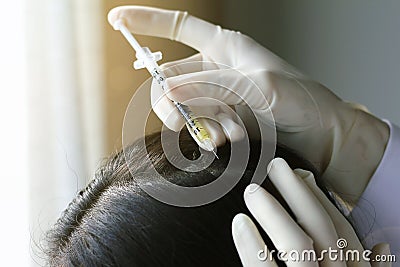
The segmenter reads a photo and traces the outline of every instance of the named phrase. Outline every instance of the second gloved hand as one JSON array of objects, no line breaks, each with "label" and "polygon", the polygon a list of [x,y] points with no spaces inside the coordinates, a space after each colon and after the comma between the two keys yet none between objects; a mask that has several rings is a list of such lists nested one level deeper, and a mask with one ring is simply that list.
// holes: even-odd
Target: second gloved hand
[{"label": "second gloved hand", "polygon": [[283,159],[278,158],[273,160],[270,165],[270,179],[285,201],[294,215],[293,218],[273,196],[256,184],[252,184],[247,187],[244,194],[246,205],[254,217],[274,244],[275,248],[267,248],[257,228],[251,219],[246,214],[239,214],[233,219],[232,226],[233,239],[241,260],[245,267],[277,266],[274,256],[283,261],[288,266],[391,266],[391,262],[379,262],[382,257],[376,255],[390,255],[390,250],[388,244],[381,243],[375,245],[372,249],[373,255],[369,250],[365,252],[355,232],[350,224],[317,186],[311,172],[299,169],[293,171]]}]

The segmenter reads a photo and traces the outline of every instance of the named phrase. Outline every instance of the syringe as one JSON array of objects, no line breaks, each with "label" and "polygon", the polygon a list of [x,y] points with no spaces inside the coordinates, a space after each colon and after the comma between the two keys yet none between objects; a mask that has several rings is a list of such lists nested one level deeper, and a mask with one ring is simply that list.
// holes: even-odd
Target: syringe
[{"label": "syringe", "polygon": [[[158,83],[165,92],[167,90],[165,81],[166,77],[160,67],[158,66],[157,61],[161,60],[162,56],[161,52],[152,53],[148,47],[141,47],[130,31],[126,27],[121,19],[114,24],[114,28],[120,31],[136,52],[137,59],[134,63],[134,68],[137,69],[146,68],[152,76]],[[187,128],[193,138],[202,149],[213,152],[218,159],[218,157],[215,151],[215,145],[208,133],[191,111],[189,107],[178,102],[172,101],[177,109],[185,120]]]}]

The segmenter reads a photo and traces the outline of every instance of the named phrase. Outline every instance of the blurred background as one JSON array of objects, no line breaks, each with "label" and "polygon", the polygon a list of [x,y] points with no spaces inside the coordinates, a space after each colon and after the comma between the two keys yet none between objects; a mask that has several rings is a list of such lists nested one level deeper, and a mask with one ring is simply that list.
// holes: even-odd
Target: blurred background
[{"label": "blurred background", "polygon": [[[121,148],[121,135],[124,112],[136,88],[148,78],[147,71],[133,71],[134,53],[122,36],[108,25],[106,17],[109,10],[115,6],[137,4],[173,9],[187,10],[192,14],[227,28],[238,30],[250,36],[316,80],[321,82],[345,100],[363,103],[376,115],[400,124],[400,107],[397,103],[400,98],[400,54],[397,50],[400,46],[400,2],[395,0],[376,1],[358,0],[351,1],[343,0],[302,0],[298,1],[280,0],[215,1],[209,0],[153,0],[149,1],[73,0],[14,0],[3,3],[3,14],[0,18],[2,38],[0,45],[0,78],[2,96],[0,102],[2,128],[0,141],[2,146],[0,199],[2,216],[0,224],[0,266],[44,266],[42,251],[44,234],[55,221],[67,204],[91,178],[96,169],[107,156]],[[196,51],[168,40],[139,36],[139,42],[165,55],[162,63],[191,55]],[[153,116],[150,127],[157,128],[161,123]]]}]

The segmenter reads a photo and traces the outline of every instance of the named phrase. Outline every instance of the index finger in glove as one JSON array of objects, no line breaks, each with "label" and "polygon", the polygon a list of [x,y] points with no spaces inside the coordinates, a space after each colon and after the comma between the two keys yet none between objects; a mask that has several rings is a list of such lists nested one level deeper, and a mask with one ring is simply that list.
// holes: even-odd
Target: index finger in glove
[{"label": "index finger in glove", "polygon": [[283,197],[295,215],[298,222],[306,232],[314,241],[315,248],[320,251],[329,247],[329,246],[334,247],[338,238],[335,227],[329,215],[312,192],[299,177],[298,177],[284,160],[280,158],[273,159],[268,167],[269,171],[269,176],[272,182]]},{"label": "index finger in glove", "polygon": [[317,266],[316,262],[306,263],[302,261],[293,259],[288,256],[288,253],[295,250],[300,252],[313,249],[313,241],[290,216],[288,213],[275,198],[262,188],[255,184],[251,184],[245,189],[244,197],[246,205],[257,221],[268,235],[278,251],[286,252],[286,262],[288,266],[310,266],[314,265]]},{"label": "index finger in glove", "polygon": [[190,15],[186,12],[173,10],[168,10],[150,7],[140,6],[121,6],[113,9],[108,13],[108,20],[110,24],[114,26],[115,22],[121,19],[125,22],[126,27],[133,33],[166,38],[179,41],[199,51],[204,50],[209,43],[213,36],[222,30],[221,27],[215,25]]},{"label": "index finger in glove", "polygon": [[328,213],[333,223],[338,234],[342,238],[346,238],[348,242],[347,248],[356,249],[360,251],[364,249],[363,248],[353,228],[349,222],[340,212],[334,205],[325,195],[317,185],[313,173],[305,170],[299,169],[295,169],[293,172],[299,177],[303,180],[308,187],[318,199],[320,203]]},{"label": "index finger in glove", "polygon": [[[357,250],[361,252],[364,250],[352,226],[333,204],[325,195],[322,191],[317,185],[315,181],[314,176],[312,172],[300,169],[295,169],[293,172],[300,178],[301,178],[316,197],[329,215],[335,227],[338,237],[343,238],[347,241],[347,245],[344,249],[345,251],[352,250]],[[349,261],[346,266],[355,266],[359,267],[364,266],[369,266],[369,263],[360,258],[360,261]]]}]

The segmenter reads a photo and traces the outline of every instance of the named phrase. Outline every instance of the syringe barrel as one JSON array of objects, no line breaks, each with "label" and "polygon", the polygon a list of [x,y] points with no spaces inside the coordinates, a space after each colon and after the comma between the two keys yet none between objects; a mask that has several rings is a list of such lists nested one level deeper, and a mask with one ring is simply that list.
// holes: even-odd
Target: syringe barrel
[{"label": "syringe barrel", "polygon": [[162,88],[165,92],[166,90],[165,81],[166,77],[154,58],[153,53],[146,47],[142,47],[142,53],[143,51],[141,58],[137,53],[137,58],[144,61],[143,62],[145,67],[149,72]]},{"label": "syringe barrel", "polygon": [[[210,136],[198,120],[194,116],[189,107],[180,103],[173,101],[174,104],[184,119],[187,125],[188,130],[192,133],[192,135],[196,140],[202,143],[203,142],[210,139]],[[167,91],[165,80],[166,80],[166,77],[161,69],[153,58],[150,49],[144,49],[145,57],[143,58],[145,66],[152,76],[162,88],[165,91]],[[204,145],[199,143],[200,146]]]}]

